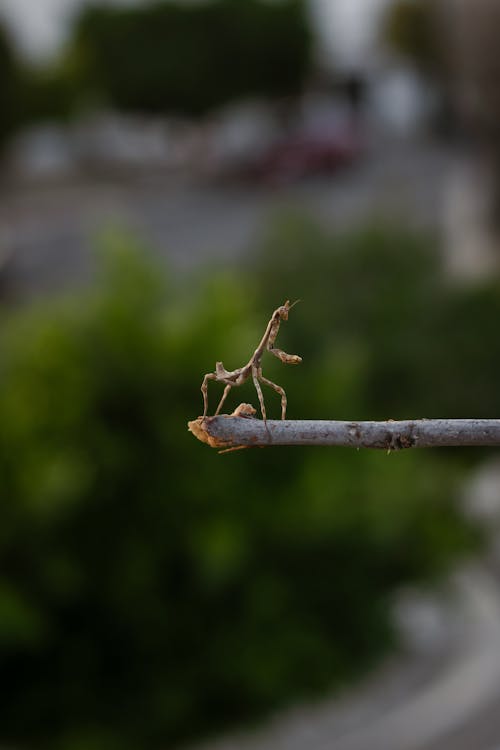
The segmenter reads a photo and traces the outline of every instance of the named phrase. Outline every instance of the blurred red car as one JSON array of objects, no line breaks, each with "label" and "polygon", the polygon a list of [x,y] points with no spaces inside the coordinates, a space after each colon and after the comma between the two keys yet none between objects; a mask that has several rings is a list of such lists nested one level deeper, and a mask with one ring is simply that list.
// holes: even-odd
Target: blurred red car
[{"label": "blurred red car", "polygon": [[249,177],[274,184],[280,184],[294,181],[310,175],[332,173],[352,163],[360,156],[362,148],[360,139],[350,132],[333,133],[291,135],[276,142],[263,153],[249,166],[248,173]]}]

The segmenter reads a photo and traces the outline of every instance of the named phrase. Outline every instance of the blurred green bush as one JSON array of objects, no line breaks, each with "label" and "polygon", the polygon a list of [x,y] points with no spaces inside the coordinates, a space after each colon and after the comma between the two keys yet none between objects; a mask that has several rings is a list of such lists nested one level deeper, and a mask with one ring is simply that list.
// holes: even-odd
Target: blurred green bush
[{"label": "blurred green bush", "polygon": [[[342,684],[370,666],[393,642],[389,604],[399,585],[432,579],[477,543],[477,534],[461,517],[452,500],[466,468],[461,454],[437,451],[384,454],[327,449],[253,450],[222,456],[194,441],[185,424],[201,411],[200,377],[220,358],[231,369],[246,362],[273,309],[287,298],[303,298],[280,333],[279,346],[304,356],[301,368],[287,368],[270,356],[263,370],[288,390],[290,418],[337,418],[493,415],[500,406],[496,379],[500,355],[492,329],[500,306],[497,283],[471,291],[448,287],[426,243],[405,233],[373,229],[334,239],[305,220],[284,219],[270,233],[257,260],[239,273],[220,270],[181,282],[166,279],[123,237],[109,240],[97,286],[76,301],[62,301],[3,316],[0,357],[0,457],[2,472],[0,540],[0,666],[5,689],[0,707],[1,742],[62,750],[166,747],[249,720],[280,705]],[[231,404],[257,400],[249,384],[233,394]],[[270,390],[265,399],[271,417],[280,414],[279,398]],[[209,402],[214,406],[220,393],[213,383]]]}]

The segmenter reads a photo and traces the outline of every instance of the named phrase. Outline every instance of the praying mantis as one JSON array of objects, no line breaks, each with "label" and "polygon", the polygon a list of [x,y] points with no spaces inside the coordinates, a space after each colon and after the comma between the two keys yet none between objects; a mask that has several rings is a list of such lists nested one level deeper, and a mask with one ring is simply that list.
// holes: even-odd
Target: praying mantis
[{"label": "praying mantis", "polygon": [[208,381],[212,380],[226,384],[225,388],[214,416],[219,414],[228,394],[232,387],[242,385],[251,376],[258,395],[262,417],[265,423],[267,421],[265,405],[260,383],[270,386],[281,396],[282,421],[286,418],[287,397],[283,388],[263,376],[261,362],[263,354],[267,350],[286,364],[298,364],[303,360],[299,355],[289,354],[274,346],[282,320],[287,322],[290,309],[301,300],[296,300],[292,305],[288,299],[284,304],[277,308],[273,313],[269,321],[264,334],[257,348],[247,364],[240,368],[230,371],[226,370],[222,362],[216,362],[216,371],[205,374],[202,382],[201,389],[203,395],[204,411],[202,419],[206,419],[208,408]]}]

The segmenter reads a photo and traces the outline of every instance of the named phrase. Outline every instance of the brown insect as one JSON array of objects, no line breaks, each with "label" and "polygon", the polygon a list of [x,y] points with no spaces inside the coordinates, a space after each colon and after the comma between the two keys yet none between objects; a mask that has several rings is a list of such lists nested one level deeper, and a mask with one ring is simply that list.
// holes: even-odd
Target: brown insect
[{"label": "brown insect", "polygon": [[226,370],[222,362],[216,362],[216,371],[205,374],[201,387],[204,403],[203,420],[206,416],[208,409],[208,380],[214,380],[225,384],[225,388],[214,416],[218,415],[228,394],[232,387],[242,385],[251,375],[258,395],[263,420],[266,421],[266,411],[260,382],[269,386],[281,395],[282,421],[286,418],[287,399],[284,389],[263,376],[261,362],[264,351],[267,350],[286,364],[299,364],[302,360],[301,356],[288,354],[274,346],[281,322],[288,320],[289,311],[299,300],[291,304],[288,299],[284,304],[274,311],[268,324],[265,332],[257,348],[248,363],[241,368],[231,371]]}]

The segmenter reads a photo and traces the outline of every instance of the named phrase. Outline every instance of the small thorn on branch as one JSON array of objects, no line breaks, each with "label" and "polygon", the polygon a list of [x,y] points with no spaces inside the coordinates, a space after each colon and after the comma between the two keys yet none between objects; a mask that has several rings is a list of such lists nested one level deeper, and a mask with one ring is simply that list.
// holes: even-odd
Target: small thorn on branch
[{"label": "small thorn on branch", "polygon": [[252,412],[245,412],[244,406],[254,409],[249,405],[240,405],[233,414],[195,420],[189,423],[189,428],[197,438],[213,447],[226,450],[247,446],[295,445],[306,446],[338,446],[379,449],[389,452],[418,447],[500,446],[500,419],[425,419],[394,421],[349,421],[305,420],[269,420],[265,422],[254,418]]}]

